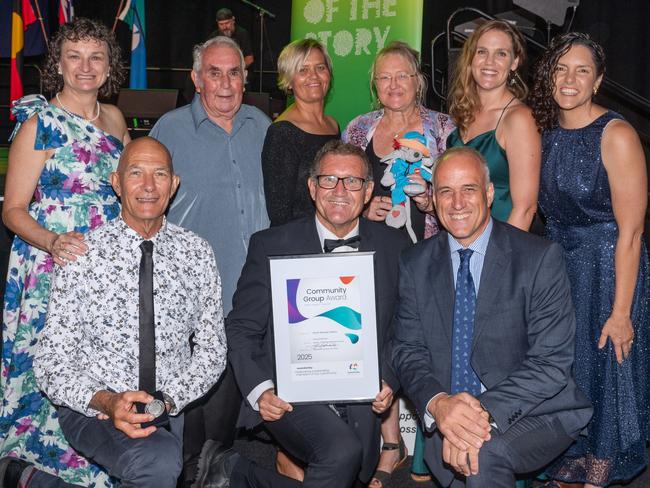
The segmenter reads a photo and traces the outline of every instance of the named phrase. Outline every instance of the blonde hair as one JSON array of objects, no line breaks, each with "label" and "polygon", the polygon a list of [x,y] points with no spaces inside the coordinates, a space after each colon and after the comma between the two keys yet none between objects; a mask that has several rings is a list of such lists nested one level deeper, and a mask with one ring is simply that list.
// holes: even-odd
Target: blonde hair
[{"label": "blonde hair", "polygon": [[[480,36],[491,30],[498,30],[508,35],[512,41],[514,58],[519,60],[517,69],[523,65],[526,59],[525,41],[518,29],[506,21],[502,20],[491,20],[477,27],[464,44],[460,55],[455,66],[453,80],[450,87],[448,98],[449,112],[457,126],[462,133],[474,121],[475,113],[480,110],[481,106],[475,81],[471,71],[471,66]],[[526,98],[528,91],[526,84],[515,69],[511,73],[511,83],[508,87],[515,97],[522,101]]]},{"label": "blonde hair", "polygon": [[412,48],[407,43],[400,41],[392,41],[378,52],[374,60],[370,70],[370,89],[372,96],[374,105],[381,108],[381,102],[377,96],[376,85],[376,67],[379,61],[388,55],[398,55],[405,59],[416,76],[417,81],[416,96],[416,104],[423,105],[427,89],[427,81],[421,71],[420,65],[419,52]]},{"label": "blonde hair", "polygon": [[283,48],[278,58],[277,67],[278,65],[278,86],[284,93],[289,94],[291,90],[291,83],[294,77],[305,62],[312,50],[317,48],[322,54],[331,77],[332,73],[332,62],[326,49],[318,40],[309,38],[293,41]]}]

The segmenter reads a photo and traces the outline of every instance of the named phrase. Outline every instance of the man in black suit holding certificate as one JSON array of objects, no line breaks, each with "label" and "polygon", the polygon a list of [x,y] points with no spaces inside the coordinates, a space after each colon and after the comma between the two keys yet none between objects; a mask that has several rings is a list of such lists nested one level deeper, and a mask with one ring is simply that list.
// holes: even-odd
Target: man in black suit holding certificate
[{"label": "man in black suit holding certificate", "polygon": [[[306,465],[304,484],[311,487],[344,488],[352,486],[357,479],[365,483],[370,479],[379,458],[380,414],[390,406],[398,384],[389,361],[390,355],[387,346],[390,340],[393,309],[397,294],[397,265],[399,252],[408,245],[408,239],[400,232],[381,223],[371,222],[359,217],[372,194],[373,186],[371,168],[364,152],[357,147],[337,141],[330,141],[319,151],[311,167],[308,185],[316,209],[315,216],[300,219],[256,233],[251,237],[248,254],[233,300],[234,307],[227,319],[227,332],[229,356],[238,385],[244,397],[239,423],[241,427],[252,428],[261,423],[287,452]],[[292,405],[275,395],[273,379],[274,366],[271,324],[271,287],[267,256],[307,254],[356,250],[375,251],[375,294],[377,302],[377,330],[383,386],[372,404]],[[196,486],[264,487],[273,486],[298,487],[302,483],[262,469],[230,452],[225,452],[213,443],[206,443],[199,466]]]},{"label": "man in black suit holding certificate", "polygon": [[438,159],[433,172],[434,199],[439,219],[446,231],[403,253],[400,262],[399,302],[396,308],[393,352],[393,364],[406,394],[413,401],[422,422],[430,434],[425,439],[425,461],[442,487],[504,488],[515,486],[515,473],[527,473],[540,469],[569,447],[592,416],[591,404],[576,385],[571,373],[574,354],[575,319],[562,251],[558,245],[492,219],[489,210],[494,194],[487,164],[481,155],[472,149],[461,147],[448,150]]}]

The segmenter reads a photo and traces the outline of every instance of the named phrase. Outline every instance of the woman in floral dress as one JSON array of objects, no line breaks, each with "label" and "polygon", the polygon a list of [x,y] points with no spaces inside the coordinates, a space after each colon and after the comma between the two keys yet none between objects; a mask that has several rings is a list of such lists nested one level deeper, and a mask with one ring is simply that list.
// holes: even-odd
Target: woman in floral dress
[{"label": "woman in floral dress", "polygon": [[32,362],[47,311],[50,282],[53,269],[75,259],[86,251],[83,234],[118,216],[119,203],[109,183],[109,174],[116,169],[123,146],[130,140],[123,116],[117,108],[97,101],[98,95],[109,96],[117,90],[123,78],[118,47],[113,36],[105,26],[79,17],[73,23],[62,26],[50,45],[50,50],[43,75],[44,87],[57,95],[49,102],[41,95],[27,96],[13,104],[12,111],[18,121],[10,154],[2,219],[6,226],[16,234],[10,255],[3,315],[3,342],[0,396],[4,399],[0,411],[0,456],[18,458],[34,464],[38,469],[57,475],[67,482],[85,486],[112,486],[108,475],[70,448],[59,427],[55,408],[38,388],[32,369]]}]

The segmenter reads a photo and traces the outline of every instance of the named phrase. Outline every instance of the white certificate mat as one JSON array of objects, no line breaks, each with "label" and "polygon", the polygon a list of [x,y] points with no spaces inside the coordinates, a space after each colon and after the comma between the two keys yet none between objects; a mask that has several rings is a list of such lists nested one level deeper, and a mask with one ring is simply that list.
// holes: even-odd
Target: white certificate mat
[{"label": "white certificate mat", "polygon": [[271,284],[277,396],[292,403],[326,403],[372,401],[380,389],[374,271],[374,252],[351,252],[295,256],[269,257]]}]

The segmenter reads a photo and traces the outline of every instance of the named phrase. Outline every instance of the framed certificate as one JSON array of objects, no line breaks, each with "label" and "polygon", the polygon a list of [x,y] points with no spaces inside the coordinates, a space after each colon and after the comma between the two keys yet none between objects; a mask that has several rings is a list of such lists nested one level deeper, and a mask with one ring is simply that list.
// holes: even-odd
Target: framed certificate
[{"label": "framed certificate", "polygon": [[269,257],[272,303],[276,385],[276,395],[291,403],[344,403],[373,401],[380,388],[380,379],[376,317],[374,266],[374,252],[352,252],[294,256]]}]

